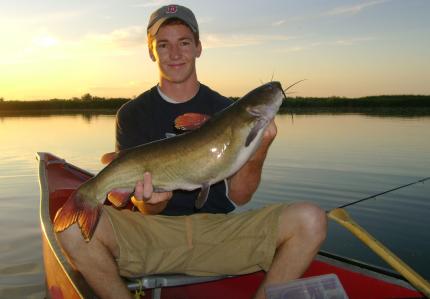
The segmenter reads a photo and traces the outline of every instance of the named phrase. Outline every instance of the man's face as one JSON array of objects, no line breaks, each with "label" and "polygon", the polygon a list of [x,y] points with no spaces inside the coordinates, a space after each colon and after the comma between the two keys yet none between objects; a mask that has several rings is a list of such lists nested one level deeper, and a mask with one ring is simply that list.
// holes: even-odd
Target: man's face
[{"label": "man's face", "polygon": [[157,62],[159,68],[161,79],[167,80],[174,83],[183,83],[196,74],[195,65],[195,59],[201,55],[201,46],[200,42],[196,45],[192,31],[187,26],[180,24],[172,24],[160,27],[152,43],[152,49],[149,50],[151,59]]}]

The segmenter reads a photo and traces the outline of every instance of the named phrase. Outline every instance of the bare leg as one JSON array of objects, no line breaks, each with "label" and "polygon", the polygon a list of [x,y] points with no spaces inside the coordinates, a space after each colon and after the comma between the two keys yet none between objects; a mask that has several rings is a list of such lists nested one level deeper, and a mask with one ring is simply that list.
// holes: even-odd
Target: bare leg
[{"label": "bare leg", "polygon": [[112,228],[108,218],[102,213],[95,232],[90,242],[85,242],[77,225],[75,224],[57,235],[64,250],[68,255],[70,261],[81,273],[89,284],[100,298],[132,298],[130,293],[120,277],[115,259],[119,254],[119,248],[116,242]]},{"label": "bare leg", "polygon": [[327,220],[325,212],[317,206],[307,203],[296,203],[285,208],[279,219],[278,236],[277,250],[272,264],[262,284],[254,297],[260,299],[265,298],[264,288],[268,285],[279,283],[284,283],[300,277],[306,270],[314,258],[326,236],[327,224]]}]

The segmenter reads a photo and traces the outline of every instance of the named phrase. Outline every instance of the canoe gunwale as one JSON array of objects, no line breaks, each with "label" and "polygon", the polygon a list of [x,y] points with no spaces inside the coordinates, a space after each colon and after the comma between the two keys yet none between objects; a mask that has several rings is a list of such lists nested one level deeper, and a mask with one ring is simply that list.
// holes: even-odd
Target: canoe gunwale
[{"label": "canoe gunwale", "polygon": [[417,290],[402,276],[396,272],[386,268],[380,267],[349,258],[334,254],[324,251],[319,251],[316,260],[327,263],[334,266],[364,275],[368,276],[381,281],[396,285],[415,291]]},{"label": "canoe gunwale", "polygon": [[[43,241],[50,249],[64,273],[68,278],[69,282],[73,285],[77,295],[81,298],[86,298],[95,297],[94,293],[81,274],[72,268],[61,248],[57,241],[53,228],[50,216],[50,209],[49,202],[50,198],[48,180],[48,176],[45,163],[48,163],[47,159],[47,155],[54,156],[54,155],[48,153],[38,152],[36,157],[39,162],[39,176],[40,198],[40,219]],[[72,166],[59,157],[57,161],[63,161],[63,163],[69,167]],[[76,170],[92,175],[88,172],[82,169],[76,168]],[[49,297],[49,288],[45,294]],[[47,281],[46,284],[49,287]]]}]

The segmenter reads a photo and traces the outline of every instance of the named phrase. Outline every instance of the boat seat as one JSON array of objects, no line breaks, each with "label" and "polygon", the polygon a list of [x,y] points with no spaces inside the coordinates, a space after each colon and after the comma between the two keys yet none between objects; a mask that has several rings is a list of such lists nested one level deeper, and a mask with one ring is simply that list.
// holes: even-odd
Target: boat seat
[{"label": "boat seat", "polygon": [[159,275],[151,275],[133,278],[124,278],[128,288],[131,291],[136,291],[148,289],[152,289],[152,299],[161,299],[161,289],[164,287],[169,287],[186,285],[207,282],[214,281],[234,276],[223,275],[217,276],[193,276],[182,274],[161,274]]}]

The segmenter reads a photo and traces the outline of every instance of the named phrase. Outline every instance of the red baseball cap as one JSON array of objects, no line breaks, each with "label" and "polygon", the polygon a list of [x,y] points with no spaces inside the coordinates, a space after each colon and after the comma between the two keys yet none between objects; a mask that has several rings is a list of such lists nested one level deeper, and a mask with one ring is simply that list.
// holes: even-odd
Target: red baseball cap
[{"label": "red baseball cap", "polygon": [[167,20],[172,18],[176,18],[181,20],[185,22],[190,28],[193,32],[198,33],[198,24],[194,14],[191,10],[183,6],[179,5],[168,5],[160,8],[151,14],[147,28],[147,32],[154,36],[158,31],[161,25]]}]

